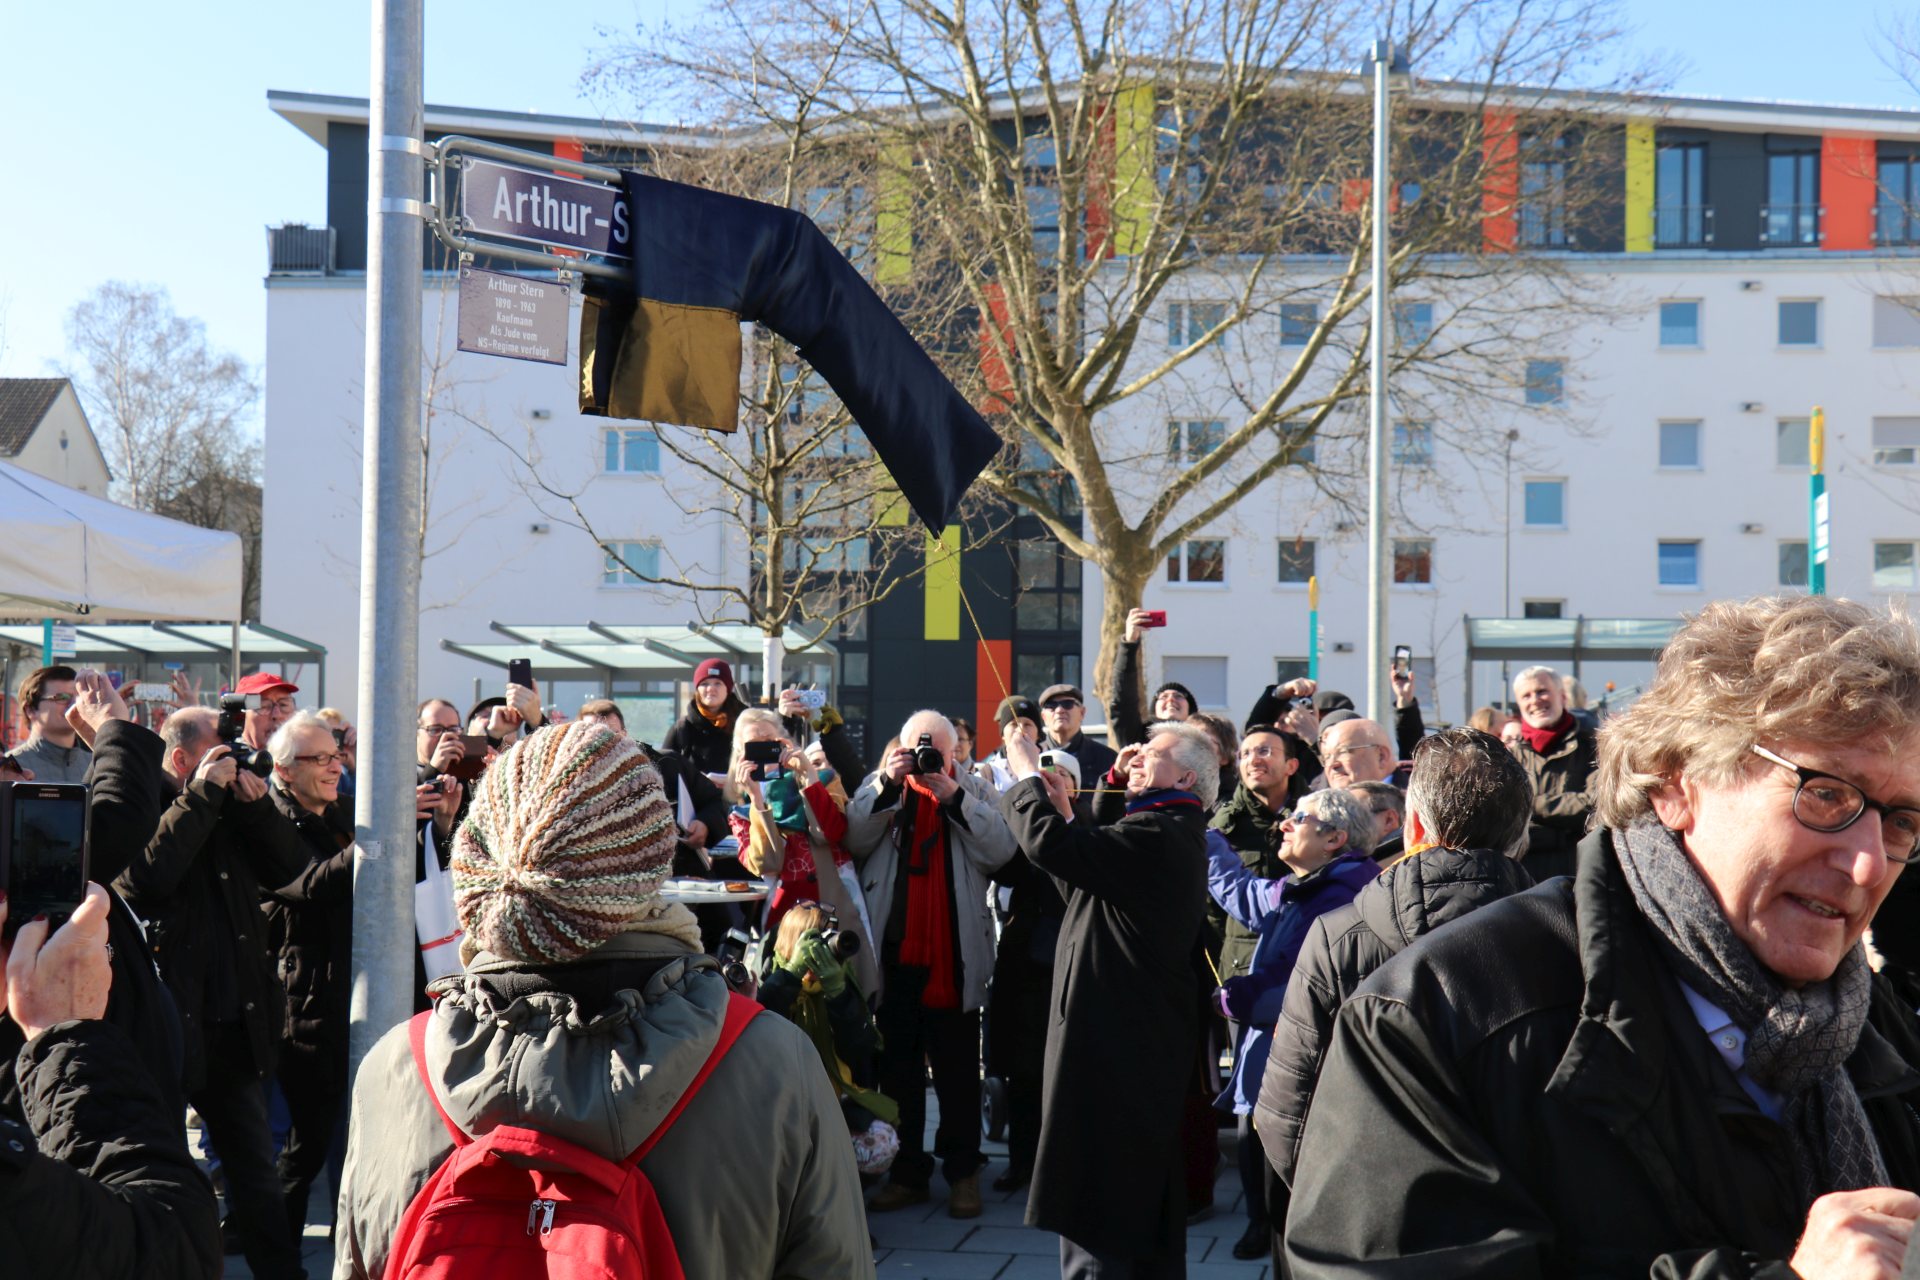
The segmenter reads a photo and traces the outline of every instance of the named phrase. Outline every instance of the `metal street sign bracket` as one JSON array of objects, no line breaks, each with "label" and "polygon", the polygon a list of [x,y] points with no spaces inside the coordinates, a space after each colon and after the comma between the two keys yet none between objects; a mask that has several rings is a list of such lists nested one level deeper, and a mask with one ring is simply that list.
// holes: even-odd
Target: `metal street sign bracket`
[{"label": "metal street sign bracket", "polygon": [[[592,247],[597,238],[611,239],[628,216],[621,172],[617,169],[454,134],[434,142],[428,165],[434,183],[427,217],[437,239],[450,250],[466,257],[483,256],[536,268],[624,281],[631,278],[622,253]],[[456,166],[467,175],[476,164],[501,180],[500,192],[511,217],[516,210],[524,214],[532,194],[532,219],[513,230],[477,226],[464,207],[454,208],[452,174]],[[508,182],[537,184],[532,191],[506,189]],[[526,242],[517,245],[493,236]],[[569,249],[566,238],[581,246]],[[631,220],[623,226],[630,236]]]}]

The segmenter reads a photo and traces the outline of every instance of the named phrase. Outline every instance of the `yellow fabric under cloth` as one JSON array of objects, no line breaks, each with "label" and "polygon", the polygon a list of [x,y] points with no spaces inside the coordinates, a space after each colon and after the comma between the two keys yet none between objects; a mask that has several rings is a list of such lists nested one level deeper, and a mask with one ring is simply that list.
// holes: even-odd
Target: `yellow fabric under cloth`
[{"label": "yellow fabric under cloth", "polygon": [[[674,424],[732,433],[738,425],[742,348],[739,317],[723,309],[675,305],[640,298],[619,333],[618,346],[609,352],[601,339],[609,337],[602,311],[624,305],[588,296],[584,301],[580,325],[581,370],[579,408],[585,414]],[[611,368],[600,367],[611,359]]]}]

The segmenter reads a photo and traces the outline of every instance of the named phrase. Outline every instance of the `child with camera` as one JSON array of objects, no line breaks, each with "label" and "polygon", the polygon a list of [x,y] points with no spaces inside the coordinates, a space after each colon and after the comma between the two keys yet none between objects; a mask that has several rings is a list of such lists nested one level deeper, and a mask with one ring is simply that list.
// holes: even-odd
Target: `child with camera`
[{"label": "child with camera", "polygon": [[729,815],[729,828],[739,844],[741,862],[750,873],[767,878],[772,885],[764,927],[774,931],[796,901],[812,900],[828,904],[849,934],[863,943],[851,961],[862,992],[878,992],[879,980],[864,903],[854,866],[842,846],[847,828],[844,813],[820,778],[816,763],[794,745],[779,714],[766,708],[749,708],[738,714],[728,778],[729,798],[736,803]]},{"label": "child with camera", "polygon": [[885,1173],[898,1150],[898,1105],[874,1089],[879,1034],[864,994],[851,971],[852,961],[864,949],[861,938],[841,928],[836,912],[816,900],[792,901],[780,924],[774,948],[774,967],[759,987],[759,1003],[797,1024],[813,1041],[845,1114],[862,1177]]}]

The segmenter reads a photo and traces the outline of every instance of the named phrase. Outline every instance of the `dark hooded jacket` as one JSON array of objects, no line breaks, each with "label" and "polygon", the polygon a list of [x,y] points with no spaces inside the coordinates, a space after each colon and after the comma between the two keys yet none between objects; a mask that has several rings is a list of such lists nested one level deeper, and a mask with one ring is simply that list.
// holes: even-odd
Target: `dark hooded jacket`
[{"label": "dark hooded jacket", "polygon": [[723,774],[727,771],[735,727],[739,716],[747,707],[736,691],[730,691],[720,713],[727,717],[725,726],[719,726],[701,714],[696,704],[690,701],[683,716],[672,726],[660,744],[665,750],[679,754],[696,769],[705,774]]},{"label": "dark hooded jacket", "polygon": [[[1611,832],[1602,829],[1579,844],[1576,874],[1503,899],[1419,940],[1371,976],[1337,1013],[1300,1155],[1284,1242],[1293,1280],[1366,1277],[1652,1276],[1652,1280],[1784,1279],[1809,1207],[1798,1187],[1788,1131],[1760,1111],[1703,1033],[1619,869]],[[1910,1096],[1920,1075],[1869,1019],[1846,1065],[1895,1187],[1920,1187]]]},{"label": "dark hooded jacket", "polygon": [[1343,1002],[1375,971],[1419,937],[1486,904],[1532,887],[1532,879],[1516,861],[1494,851],[1432,848],[1386,869],[1348,904],[1313,922],[1289,981],[1256,1103],[1256,1131],[1277,1174],[1291,1186],[1308,1110],[1334,1018]]}]

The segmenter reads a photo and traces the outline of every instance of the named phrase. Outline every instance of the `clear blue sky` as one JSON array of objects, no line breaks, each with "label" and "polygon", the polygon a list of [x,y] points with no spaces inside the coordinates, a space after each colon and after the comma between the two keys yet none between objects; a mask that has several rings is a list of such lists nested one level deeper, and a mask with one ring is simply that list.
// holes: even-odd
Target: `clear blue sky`
[{"label": "clear blue sky", "polygon": [[[164,285],[182,313],[202,318],[214,342],[257,365],[264,355],[265,226],[286,221],[324,222],[324,150],[266,108],[268,89],[366,96],[370,51],[365,3],[288,6],[213,1],[188,5],[18,5],[8,17],[9,73],[0,82],[0,163],[9,197],[0,201],[0,375],[41,376],[64,356],[63,316],[95,284],[116,278]],[[1672,86],[1679,93],[1867,104],[1920,105],[1879,61],[1878,19],[1887,9],[1862,0],[1625,0],[1634,50],[1679,58]],[[426,92],[431,102],[585,115],[601,114],[579,87],[602,30],[691,10],[699,0],[570,0],[539,12],[500,0],[429,0]]]}]

